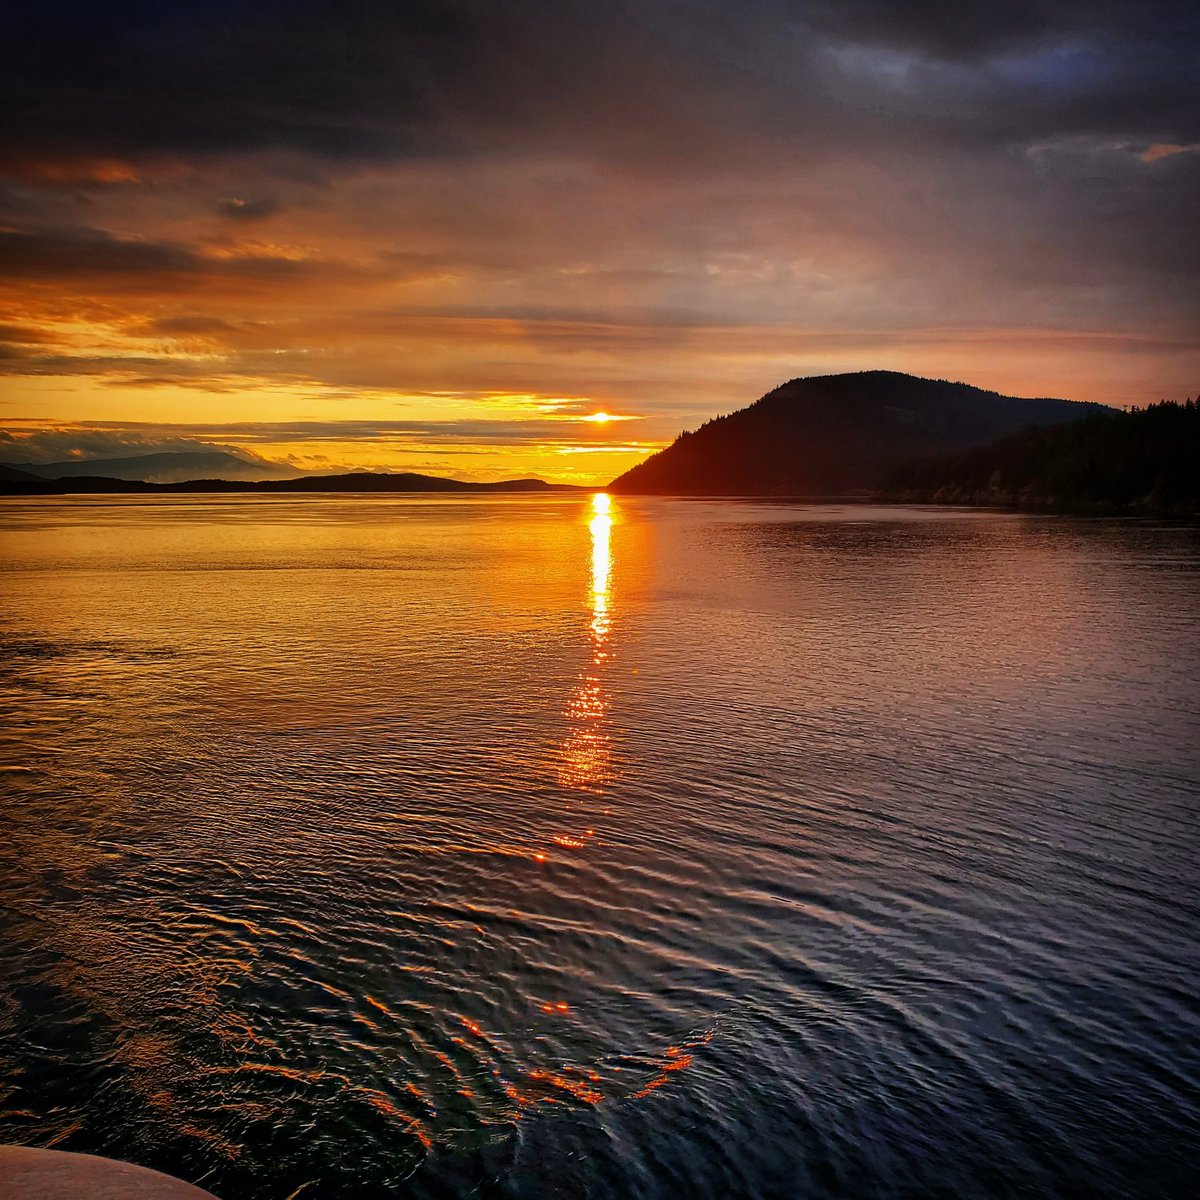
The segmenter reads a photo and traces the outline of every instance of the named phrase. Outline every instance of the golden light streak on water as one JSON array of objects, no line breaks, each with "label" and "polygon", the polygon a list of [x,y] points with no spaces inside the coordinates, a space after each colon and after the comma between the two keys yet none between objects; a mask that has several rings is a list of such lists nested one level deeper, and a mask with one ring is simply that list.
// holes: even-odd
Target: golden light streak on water
[{"label": "golden light streak on water", "polygon": [[[591,617],[589,631],[592,652],[591,660],[567,702],[566,714],[573,727],[563,743],[563,761],[558,776],[564,786],[596,791],[609,780],[611,772],[611,741],[603,725],[609,706],[609,696],[600,675],[601,666],[609,659],[612,624],[611,589],[613,562],[611,539],[613,521],[611,496],[597,492],[592,498],[589,526],[591,550],[590,599]],[[579,839],[554,839],[561,845],[568,845]]]},{"label": "golden light streak on water", "polygon": [[593,515],[589,523],[592,547],[591,588],[592,620],[591,625],[594,653],[594,659],[597,663],[606,657],[605,645],[609,634],[609,588],[612,565],[611,546],[611,535],[612,523],[610,497],[604,493],[596,493],[592,500]]}]

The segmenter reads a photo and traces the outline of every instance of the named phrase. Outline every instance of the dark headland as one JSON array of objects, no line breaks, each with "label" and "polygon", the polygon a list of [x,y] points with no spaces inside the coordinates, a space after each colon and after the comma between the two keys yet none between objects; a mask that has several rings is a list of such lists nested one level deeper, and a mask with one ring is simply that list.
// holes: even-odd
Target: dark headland
[{"label": "dark headland", "polygon": [[616,493],[707,496],[784,496],[800,498],[868,497],[884,487],[890,471],[912,460],[979,447],[1028,427],[1060,424],[1108,410],[1103,406],[1056,399],[1027,399],[1007,396],[960,383],[919,378],[888,370],[794,379],[781,385],[745,409],[711,420],[613,481],[609,488]]}]

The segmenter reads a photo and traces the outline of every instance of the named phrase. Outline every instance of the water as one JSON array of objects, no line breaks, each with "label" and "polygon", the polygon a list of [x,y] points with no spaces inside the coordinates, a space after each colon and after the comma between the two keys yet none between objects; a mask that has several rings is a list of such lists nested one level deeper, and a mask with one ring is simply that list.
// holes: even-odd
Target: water
[{"label": "water", "polygon": [[6,500],[1,510],[0,977],[0,1139],[126,1157],[197,1181],[226,1200],[386,1197],[1191,1197],[1200,1138],[1200,531],[1189,527],[910,510],[534,497],[417,499],[280,497]]}]

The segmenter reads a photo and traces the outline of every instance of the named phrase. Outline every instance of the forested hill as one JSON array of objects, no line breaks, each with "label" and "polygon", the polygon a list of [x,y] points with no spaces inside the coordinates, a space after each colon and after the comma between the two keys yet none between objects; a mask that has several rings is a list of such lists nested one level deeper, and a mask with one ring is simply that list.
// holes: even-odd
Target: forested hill
[{"label": "forested hill", "polygon": [[916,457],[979,446],[1028,426],[1076,420],[1102,407],[1052,399],[1024,399],[1001,395],[961,383],[924,379],[894,372],[872,371],[791,380],[743,410],[710,421],[616,479],[609,487],[617,493],[693,495],[780,495],[807,497],[865,494],[880,488],[889,469]]},{"label": "forested hill", "polygon": [[1200,401],[1182,403],[1166,402],[1129,412],[1110,410],[1068,425],[1027,430],[982,448],[928,458],[900,466],[889,475],[884,494],[891,499],[919,502],[996,505],[1038,510],[1132,512],[1200,516]]}]

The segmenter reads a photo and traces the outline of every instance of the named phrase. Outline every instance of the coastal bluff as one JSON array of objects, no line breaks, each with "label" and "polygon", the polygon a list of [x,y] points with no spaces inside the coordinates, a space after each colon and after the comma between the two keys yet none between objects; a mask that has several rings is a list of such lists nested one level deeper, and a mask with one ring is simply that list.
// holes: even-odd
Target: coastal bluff
[{"label": "coastal bluff", "polygon": [[1072,422],[1106,409],[1101,405],[1046,398],[1029,399],[1002,395],[961,383],[920,378],[892,371],[870,371],[790,380],[739,411],[710,420],[615,479],[608,490],[620,494],[696,496],[769,496],[812,499],[866,497],[878,491],[892,469],[913,459],[975,448],[1026,428]]}]

